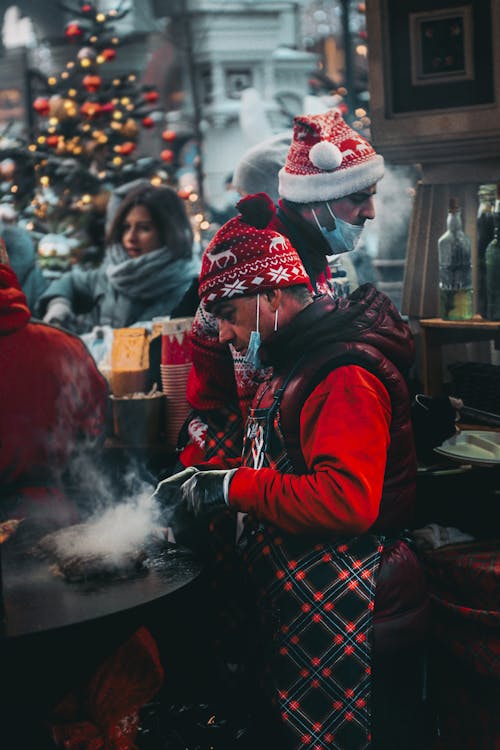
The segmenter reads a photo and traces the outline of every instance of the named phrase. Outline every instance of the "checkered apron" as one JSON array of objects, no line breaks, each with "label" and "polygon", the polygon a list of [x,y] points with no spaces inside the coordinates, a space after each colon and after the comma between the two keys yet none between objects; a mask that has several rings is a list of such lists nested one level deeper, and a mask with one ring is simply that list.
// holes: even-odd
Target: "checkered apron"
[{"label": "checkered apron", "polygon": [[[239,544],[247,569],[256,588],[258,613],[263,632],[262,675],[263,687],[281,718],[285,744],[279,750],[324,750],[361,750],[370,746],[370,656],[376,575],[383,546],[381,537],[367,534],[353,538],[323,538],[289,535],[270,525],[260,523],[248,516]],[[287,381],[276,394],[272,407],[251,409],[247,423],[244,448],[244,465],[257,468],[268,466],[285,473],[294,472],[279,425],[279,404]]]}]

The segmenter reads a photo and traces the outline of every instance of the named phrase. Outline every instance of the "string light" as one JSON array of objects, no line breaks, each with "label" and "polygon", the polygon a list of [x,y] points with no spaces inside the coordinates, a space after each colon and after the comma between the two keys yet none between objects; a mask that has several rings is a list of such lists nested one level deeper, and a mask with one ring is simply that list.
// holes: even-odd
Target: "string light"
[{"label": "string light", "polygon": [[[39,186],[48,187],[53,181],[54,196],[39,191],[35,205],[35,216],[52,218],[56,207],[82,210],[90,205],[93,199],[91,194],[75,195],[75,189],[68,189],[70,174],[62,157],[70,155],[76,157],[81,156],[81,168],[88,169],[101,181],[108,179],[113,184],[120,183],[121,175],[120,168],[137,148],[137,141],[141,128],[151,128],[163,121],[152,105],[160,99],[154,86],[146,86],[136,91],[138,76],[134,73],[118,75],[107,81],[99,76],[102,64],[114,59],[117,54],[115,47],[121,42],[109,21],[125,15],[117,9],[101,10],[98,3],[80,1],[80,15],[85,14],[85,21],[72,21],[66,25],[65,37],[70,41],[81,46],[74,60],[64,63],[62,73],[45,76],[47,94],[40,98],[34,109],[40,122],[39,133],[27,148],[30,153],[46,154],[50,149],[50,161],[38,158],[33,165]],[[152,184],[158,186],[169,182],[171,167],[148,176]],[[199,196],[193,193],[189,198],[194,204]],[[202,222],[205,216],[198,212],[197,221]],[[57,164],[62,165],[54,173],[48,174]],[[95,94],[99,90],[103,92],[101,96]]]}]

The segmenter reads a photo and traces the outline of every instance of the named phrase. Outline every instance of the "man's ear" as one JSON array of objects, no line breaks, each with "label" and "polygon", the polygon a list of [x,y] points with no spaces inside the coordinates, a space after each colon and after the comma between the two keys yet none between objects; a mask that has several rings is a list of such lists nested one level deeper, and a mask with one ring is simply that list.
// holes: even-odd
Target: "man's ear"
[{"label": "man's ear", "polygon": [[279,307],[282,297],[282,293],[281,289],[277,288],[277,289],[266,290],[265,295],[268,300],[270,305],[273,312]]}]

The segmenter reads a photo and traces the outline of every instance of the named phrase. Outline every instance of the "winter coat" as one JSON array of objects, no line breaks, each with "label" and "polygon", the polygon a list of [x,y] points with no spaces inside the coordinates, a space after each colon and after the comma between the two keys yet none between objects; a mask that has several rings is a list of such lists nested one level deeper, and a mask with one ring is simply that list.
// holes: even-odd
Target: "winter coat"
[{"label": "winter coat", "polygon": [[[134,259],[129,259],[131,272],[122,284],[112,277],[112,269],[117,265],[112,258],[112,248],[109,248],[102,265],[96,269],[84,269],[76,265],[67,273],[52,282],[40,300],[39,313],[42,317],[51,299],[58,297],[63,297],[69,300],[73,312],[79,316],[79,331],[89,331],[96,325],[108,325],[115,329],[130,326],[140,321],[147,321],[157,316],[169,315],[185,293],[197,271],[196,261],[189,259],[173,259],[168,250],[163,248]],[[151,273],[147,270],[154,265]]]},{"label": "winter coat", "polygon": [[36,513],[38,507],[45,516],[59,506],[65,510],[65,523],[72,519],[72,510],[65,497],[63,476],[76,454],[93,447],[99,438],[103,439],[108,398],[108,387],[83,343],[80,339],[62,330],[37,322],[30,322],[30,311],[16,275],[8,266],[0,264],[0,498],[0,515]]},{"label": "winter coat", "polygon": [[[240,466],[229,482],[229,506],[293,535],[313,534],[313,539],[326,539],[340,535],[354,536],[375,532],[387,535],[378,575],[375,605],[375,644],[378,657],[422,640],[428,624],[428,600],[424,573],[411,547],[400,537],[401,531],[412,527],[416,493],[416,460],[410,416],[410,401],[405,379],[414,357],[414,343],[409,329],[390,300],[368,283],[346,300],[318,299],[296,316],[293,322],[271,336],[259,349],[264,362],[273,366],[273,378],[260,386],[253,403],[253,409],[268,409],[290,372],[297,367],[285,390],[273,425],[280,433],[295,473],[281,473],[275,469]],[[210,465],[236,467],[236,463],[213,459]]]},{"label": "winter coat", "polygon": [[[298,314],[294,320],[262,345],[260,352],[265,362],[273,366],[273,379],[259,388],[253,406],[268,407],[287,373],[299,362],[298,369],[287,389],[278,419],[298,475],[278,474],[273,470],[243,467],[234,476],[230,486],[229,501],[237,510],[253,514],[292,533],[327,531],[354,534],[381,527],[385,531],[396,531],[411,523],[416,484],[416,462],[410,416],[409,397],[404,377],[413,360],[414,346],[410,331],[388,298],[368,283],[355,292],[348,301],[320,298]],[[382,511],[384,520],[377,522]]]},{"label": "winter coat", "polygon": [[9,258],[9,262],[19,281],[22,290],[26,296],[29,309],[34,312],[39,299],[49,284],[48,279],[44,276],[41,268],[38,263],[36,250],[30,235],[26,230],[18,226],[0,224],[0,235],[3,237]]}]

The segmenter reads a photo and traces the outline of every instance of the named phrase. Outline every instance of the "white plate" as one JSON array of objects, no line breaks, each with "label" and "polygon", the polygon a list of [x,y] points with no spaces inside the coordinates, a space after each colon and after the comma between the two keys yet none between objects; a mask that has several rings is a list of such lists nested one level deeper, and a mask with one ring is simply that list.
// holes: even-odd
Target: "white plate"
[{"label": "white plate", "polygon": [[455,460],[466,461],[471,464],[486,465],[493,465],[500,464],[500,433],[489,431],[471,431],[462,431],[442,443],[442,445],[434,449],[434,451]]}]

